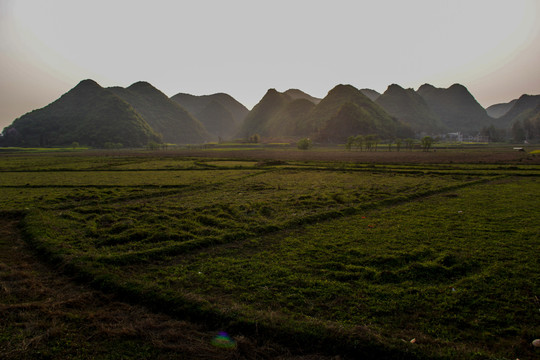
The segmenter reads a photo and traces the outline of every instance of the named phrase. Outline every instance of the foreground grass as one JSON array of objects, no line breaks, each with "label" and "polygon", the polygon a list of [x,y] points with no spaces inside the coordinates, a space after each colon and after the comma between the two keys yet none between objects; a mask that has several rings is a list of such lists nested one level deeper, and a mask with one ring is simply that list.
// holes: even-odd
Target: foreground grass
[{"label": "foreground grass", "polygon": [[537,167],[475,164],[417,165],[374,165],[327,162],[284,162],[266,163],[224,159],[149,159],[144,157],[70,158],[62,163],[56,156],[2,158],[2,208],[25,212],[24,229],[28,241],[51,259],[63,263],[66,269],[97,286],[170,313],[222,326],[239,333],[257,333],[291,345],[319,343],[322,350],[350,356],[420,358],[524,358],[535,355],[529,342],[540,334],[538,256],[540,242],[538,230],[540,184]]},{"label": "foreground grass", "polygon": [[416,339],[416,346],[450,357],[463,357],[462,350],[491,357],[497,354],[511,358],[519,355],[521,349],[539,330],[538,300],[535,296],[540,291],[538,250],[540,246],[537,220],[540,214],[536,206],[540,192],[540,181],[527,179],[520,181],[481,185],[453,192],[450,197],[443,195],[319,224],[250,241],[241,245],[212,248],[186,257],[169,265],[161,263],[147,269],[131,268],[121,276],[126,280],[136,272],[145,274],[142,284],[155,284],[163,290],[189,291],[219,306],[224,311],[231,309],[262,321],[307,322],[320,321],[321,330],[341,327],[345,333],[357,334],[358,328],[390,345],[399,347],[400,342]]},{"label": "foreground grass", "polygon": [[[270,358],[286,360],[305,359],[301,356],[292,354],[280,345],[269,342],[258,342],[252,337],[234,336],[235,348],[224,348],[213,346],[213,340],[219,332],[200,325],[176,319],[158,312],[152,312],[141,306],[120,301],[115,295],[102,293],[61,274],[40,262],[24,244],[16,227],[19,218],[14,214],[2,213],[0,220],[0,319],[0,357],[5,360],[28,359],[180,359],[178,358],[213,360]],[[320,354],[310,354],[310,359],[324,360],[331,358]]]}]

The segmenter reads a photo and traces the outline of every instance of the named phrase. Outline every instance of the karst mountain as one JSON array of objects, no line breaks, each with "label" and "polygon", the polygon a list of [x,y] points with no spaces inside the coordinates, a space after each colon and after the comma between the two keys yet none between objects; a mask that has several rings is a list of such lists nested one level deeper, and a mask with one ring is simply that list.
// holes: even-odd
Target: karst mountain
[{"label": "karst mountain", "polygon": [[515,99],[511,101],[506,103],[500,103],[492,105],[486,108],[486,111],[489,116],[495,119],[502,117],[504,115],[514,106],[518,99]]},{"label": "karst mountain", "polygon": [[445,126],[441,121],[438,115],[434,113],[423,98],[417,92],[412,89],[405,89],[398,85],[392,83],[383,94],[374,101],[378,104],[392,116],[411,127],[415,132],[438,133],[443,133],[449,129]]},{"label": "karst mountain", "polygon": [[503,115],[497,119],[501,126],[502,127],[508,127],[512,125],[515,121],[521,121],[535,117],[537,110],[540,105],[540,95],[530,95],[524,94],[518,99],[514,102],[512,107]]},{"label": "karst mountain", "polygon": [[416,91],[425,101],[434,114],[438,116],[446,128],[453,132],[470,132],[479,131],[482,127],[489,126],[493,123],[493,119],[489,117],[486,111],[476,100],[464,86],[460,84],[455,84],[447,88],[437,88],[429,84],[424,84]]},{"label": "karst mountain", "polygon": [[37,147],[70,145],[75,142],[84,145],[102,147],[107,143],[121,144],[128,147],[139,147],[144,146],[151,141],[161,142],[161,137],[130,104],[117,96],[111,91],[102,87],[93,80],[83,80],[78,85],[55,101],[45,107],[26,114],[17,119],[3,131],[3,144],[9,146]]},{"label": "karst mountain", "polygon": [[426,135],[443,135],[448,132],[461,132],[472,136],[487,128],[497,130],[499,134],[522,133],[524,139],[539,137],[535,129],[540,127],[540,95],[524,95],[507,103],[496,104],[484,109],[464,85],[456,84],[444,89],[425,84],[415,91],[392,83],[382,94],[370,89],[358,89],[351,85],[336,85],[322,100],[299,89],[291,89],[281,92],[270,88],[257,104],[250,110],[228,94],[222,93],[198,96],[182,93],[169,97],[147,82],[137,82],[126,88],[120,87],[104,88],[92,80],[84,80],[51,104],[23,115],[4,128],[0,137],[0,146],[21,146],[25,147],[66,146],[75,143],[95,147],[102,147],[111,144],[127,147],[142,147],[151,142],[179,144],[194,144],[233,139],[246,140],[256,135],[265,142],[280,141],[296,141],[306,136],[319,143],[344,143],[349,136],[362,135],[376,135],[382,139],[417,137]]},{"label": "karst mountain", "polygon": [[247,108],[231,96],[225,93],[197,96],[184,93],[178,93],[170,98],[188,111],[188,112],[201,121],[210,134],[216,137],[227,139],[233,136],[241,125],[249,112]]},{"label": "karst mountain", "polygon": [[162,139],[165,143],[173,143],[177,144],[192,143],[200,143],[211,140],[212,136],[208,132],[200,121],[195,118],[177,103],[168,98],[167,96],[147,82],[137,82],[127,88],[115,87],[108,88],[109,90],[132,106],[135,111],[142,117],[155,132],[161,135]]}]

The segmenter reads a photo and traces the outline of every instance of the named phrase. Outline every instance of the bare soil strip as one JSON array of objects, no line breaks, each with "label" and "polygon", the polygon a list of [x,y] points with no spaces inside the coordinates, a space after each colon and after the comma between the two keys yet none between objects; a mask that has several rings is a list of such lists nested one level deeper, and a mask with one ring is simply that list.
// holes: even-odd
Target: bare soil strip
[{"label": "bare soil strip", "polygon": [[[540,164],[540,156],[536,156],[523,152],[512,151],[510,146],[506,148],[491,149],[487,148],[469,149],[461,151],[454,149],[441,149],[425,152],[420,150],[410,151],[344,151],[337,148],[333,151],[328,151],[328,149],[304,151],[287,151],[276,149],[239,150],[228,150],[224,149],[216,150],[183,150],[148,152],[119,152],[118,154],[133,156],[156,156],[165,157],[169,156],[180,157],[217,158],[238,159],[259,161],[264,160],[303,161],[327,161],[390,164],[402,164],[406,163],[417,164],[479,163],[490,164]],[[110,152],[96,150],[80,154],[93,155],[110,155]]]},{"label": "bare soil strip", "polygon": [[105,294],[80,284],[42,263],[24,243],[17,228],[18,218],[0,218],[0,359],[63,358],[91,359],[98,358],[117,359],[141,358],[174,359],[324,359],[340,358],[316,354],[306,355],[295,355],[279,345],[236,334],[231,336],[236,346],[232,349],[213,345],[212,341],[220,329],[207,329],[203,326],[172,318],[163,314],[154,313],[143,307],[119,301],[112,295]]}]

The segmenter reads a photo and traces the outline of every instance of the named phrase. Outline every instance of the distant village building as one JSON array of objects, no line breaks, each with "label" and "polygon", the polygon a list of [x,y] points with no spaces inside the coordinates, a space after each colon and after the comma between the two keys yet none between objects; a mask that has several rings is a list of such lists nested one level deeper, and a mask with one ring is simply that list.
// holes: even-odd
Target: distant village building
[{"label": "distant village building", "polygon": [[460,132],[455,132],[453,133],[448,133],[443,136],[444,139],[448,141],[459,142],[481,142],[486,143],[490,141],[489,136],[481,135],[480,133],[476,135],[472,136],[473,135],[464,135]]},{"label": "distant village building", "polygon": [[463,141],[463,137],[462,133],[458,132],[454,132],[456,133],[447,133],[446,135],[446,139],[450,141],[454,141],[461,142]]}]

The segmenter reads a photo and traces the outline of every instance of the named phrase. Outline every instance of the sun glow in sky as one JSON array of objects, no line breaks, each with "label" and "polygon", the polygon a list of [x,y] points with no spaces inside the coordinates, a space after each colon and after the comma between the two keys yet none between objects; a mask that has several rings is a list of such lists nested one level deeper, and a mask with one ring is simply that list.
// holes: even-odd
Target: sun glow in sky
[{"label": "sun glow in sky", "polygon": [[86,78],[93,79],[103,86],[128,86],[137,81],[146,80],[169,96],[182,92],[198,95],[226,92],[251,109],[271,87],[283,92],[289,88],[298,88],[314,96],[322,97],[337,84],[343,83],[384,92],[391,83],[416,89],[425,82],[443,88],[458,83],[464,84],[483,106],[509,101],[525,93],[540,95],[540,1],[536,0],[336,0],[332,1],[304,0],[180,0],[176,1],[100,0],[86,1],[64,0],[0,0],[0,130],[28,111],[45,106]]}]

